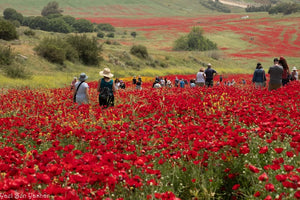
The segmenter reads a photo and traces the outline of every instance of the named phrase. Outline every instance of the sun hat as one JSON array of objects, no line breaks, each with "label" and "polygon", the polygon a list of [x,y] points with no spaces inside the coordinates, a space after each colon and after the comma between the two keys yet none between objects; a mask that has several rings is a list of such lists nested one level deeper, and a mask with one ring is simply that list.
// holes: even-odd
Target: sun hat
[{"label": "sun hat", "polygon": [[211,66],[211,63],[208,63],[207,66]]},{"label": "sun hat", "polygon": [[81,73],[79,79],[80,81],[84,81],[88,79],[88,77],[85,73]]},{"label": "sun hat", "polygon": [[292,70],[296,70],[298,69],[294,66]]},{"label": "sun hat", "polygon": [[109,77],[109,78],[113,77],[113,75],[110,70],[109,68],[104,68],[104,70],[99,72],[100,76]]}]

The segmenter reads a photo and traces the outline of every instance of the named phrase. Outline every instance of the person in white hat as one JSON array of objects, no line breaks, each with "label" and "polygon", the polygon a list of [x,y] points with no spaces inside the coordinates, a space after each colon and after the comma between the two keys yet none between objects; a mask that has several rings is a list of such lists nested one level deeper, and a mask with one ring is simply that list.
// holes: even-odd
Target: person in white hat
[{"label": "person in white hat", "polygon": [[99,105],[105,107],[103,108],[107,108],[111,106],[114,106],[114,94],[116,90],[115,84],[113,80],[112,79],[113,75],[110,70],[109,68],[104,68],[103,71],[101,71],[99,72],[100,76],[103,76],[103,78],[100,78],[98,82],[97,90],[99,93]]},{"label": "person in white hat", "polygon": [[85,82],[88,78],[88,77],[85,73],[81,73],[79,79],[79,81],[75,83],[75,86],[73,92],[73,97],[74,102],[78,103],[79,105],[84,104],[88,104],[89,102],[89,96],[88,91],[89,87],[87,83]]},{"label": "person in white hat", "polygon": [[291,77],[292,82],[294,80],[298,80],[299,76],[298,78],[298,72],[296,67],[294,66],[292,70]]}]

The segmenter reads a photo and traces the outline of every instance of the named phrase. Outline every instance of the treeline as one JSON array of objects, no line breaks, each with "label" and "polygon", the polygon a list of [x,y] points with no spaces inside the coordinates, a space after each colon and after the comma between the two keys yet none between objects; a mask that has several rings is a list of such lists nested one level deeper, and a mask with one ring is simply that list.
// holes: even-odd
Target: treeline
[{"label": "treeline", "polygon": [[32,29],[34,29],[52,32],[67,33],[75,32],[80,33],[95,32],[104,31],[115,32],[115,28],[109,24],[98,24],[96,25],[85,19],[77,19],[71,16],[67,15],[66,16],[62,15],[63,10],[59,8],[58,2],[49,2],[47,6],[45,6],[41,12],[41,16],[30,16],[26,17],[12,8],[7,8],[3,11],[3,15],[4,19],[11,21],[16,27],[23,26],[27,26]]},{"label": "treeline", "polygon": [[293,13],[300,12],[300,4],[298,3],[286,3],[282,2],[284,3],[280,3],[274,6],[269,5],[255,6],[249,6],[244,10],[247,12],[267,12],[270,14],[276,14],[281,13],[285,15],[291,14]]}]

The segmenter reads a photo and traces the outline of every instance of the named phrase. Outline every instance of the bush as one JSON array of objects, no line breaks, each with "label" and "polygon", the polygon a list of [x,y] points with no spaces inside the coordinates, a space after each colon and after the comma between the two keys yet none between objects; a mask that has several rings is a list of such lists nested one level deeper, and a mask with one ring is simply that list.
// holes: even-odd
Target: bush
[{"label": "bush", "polygon": [[26,71],[26,69],[22,64],[18,63],[14,63],[13,65],[5,66],[4,71],[7,76],[11,78],[17,78],[24,79],[31,78],[31,74],[30,73]]},{"label": "bush", "polygon": [[28,17],[24,17],[23,20],[22,25],[25,26],[29,26],[32,21],[35,17],[34,16],[30,16]]},{"label": "bush", "polygon": [[42,17],[43,16],[47,16],[53,14],[60,14],[64,11],[63,10],[59,8],[59,6],[58,2],[54,1],[50,2],[46,5],[48,6],[45,6],[41,12]]},{"label": "bush", "polygon": [[42,30],[47,31],[49,26],[49,19],[45,17],[38,16],[34,18],[33,18],[30,23],[29,26],[32,29],[38,29]]},{"label": "bush", "polygon": [[66,16],[62,16],[62,18],[65,22],[71,26],[73,26],[74,22],[75,24],[76,19],[74,17],[67,15]]},{"label": "bush", "polygon": [[13,21],[16,20],[21,24],[22,24],[23,20],[23,16],[22,14],[17,12],[15,9],[11,8],[6,8],[3,12],[4,19]]},{"label": "bush", "polygon": [[203,33],[202,29],[201,29],[198,27],[194,27],[190,33],[188,35],[184,36],[181,37],[174,42],[174,46],[173,49],[176,50],[200,51],[215,50],[217,49],[217,45],[208,39],[207,39],[202,35]]},{"label": "bush", "polygon": [[33,31],[34,30],[28,29],[23,32],[25,34],[23,35],[30,36],[34,36],[35,34],[35,32]]},{"label": "bush", "polygon": [[131,32],[131,36],[135,38],[137,35],[137,33],[135,32]]},{"label": "bush", "polygon": [[14,56],[12,51],[10,47],[11,46],[4,46],[0,45],[0,65],[10,65],[13,61]]},{"label": "bush", "polygon": [[102,32],[98,32],[97,35],[97,37],[102,38],[104,38],[105,34]]},{"label": "bush", "polygon": [[300,5],[296,3],[281,3],[275,6],[270,8],[268,13],[271,14],[284,13],[282,14],[286,15],[298,12],[300,11]]},{"label": "bush", "polygon": [[63,33],[70,33],[72,30],[71,26],[65,22],[62,18],[54,18],[49,20],[48,31],[58,32]]},{"label": "bush", "polygon": [[16,32],[16,27],[10,22],[6,20],[0,20],[0,39],[7,40],[13,40],[18,38],[17,31]]},{"label": "bush", "polygon": [[97,25],[98,30],[105,31],[115,32],[115,28],[110,24],[106,23],[102,23]]},{"label": "bush", "polygon": [[73,25],[74,29],[78,32],[80,33],[89,32],[93,32],[94,28],[92,23],[89,21],[85,19],[79,19],[75,21]]},{"label": "bush", "polygon": [[148,54],[147,48],[145,46],[141,45],[133,45],[130,50],[130,52],[131,54],[143,59],[148,58],[149,55]]},{"label": "bush", "polygon": [[112,38],[114,38],[115,34],[114,36],[114,33],[109,33],[105,36]]},{"label": "bush", "polygon": [[67,38],[67,41],[78,53],[79,60],[84,64],[89,65],[98,65],[101,59],[100,54],[102,50],[102,46],[98,46],[96,37],[90,38],[89,38],[85,35],[72,35]]},{"label": "bush", "polygon": [[63,40],[58,38],[45,38],[40,42],[38,46],[36,46],[34,50],[36,51],[38,55],[46,59],[50,62],[60,64],[62,65],[66,59],[72,61],[76,60],[76,54],[74,49],[67,43]]}]

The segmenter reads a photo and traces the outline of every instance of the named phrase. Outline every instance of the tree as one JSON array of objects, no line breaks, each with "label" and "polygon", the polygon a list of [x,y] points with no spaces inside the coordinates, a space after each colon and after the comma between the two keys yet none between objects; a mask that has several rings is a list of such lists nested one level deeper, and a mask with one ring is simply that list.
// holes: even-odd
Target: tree
[{"label": "tree", "polygon": [[34,29],[38,29],[47,31],[49,26],[49,19],[45,17],[38,16],[33,19],[31,21],[29,25],[30,28]]},{"label": "tree", "polygon": [[4,19],[10,20],[12,21],[16,20],[20,22],[22,25],[23,20],[23,16],[22,14],[17,12],[15,9],[11,8],[6,8],[3,12]]},{"label": "tree", "polygon": [[46,5],[48,6],[45,6],[41,12],[42,17],[43,16],[46,16],[52,14],[60,14],[64,11],[63,10],[59,8],[59,6],[58,2],[54,1],[50,2]]},{"label": "tree", "polygon": [[79,19],[75,21],[73,25],[74,29],[78,32],[80,33],[89,32],[93,32],[94,28],[93,24],[89,21],[85,19]]},{"label": "tree", "polygon": [[144,58],[142,59],[148,58],[148,52],[146,47],[142,45],[133,45],[130,50],[130,53],[140,58]]},{"label": "tree", "polygon": [[13,40],[18,38],[18,37],[17,33],[16,28],[10,21],[4,20],[0,20],[0,39],[7,40]]},{"label": "tree", "polygon": [[66,16],[62,16],[62,19],[71,26],[73,26],[74,22],[75,24],[76,19],[74,17],[67,15]]},{"label": "tree", "polygon": [[101,23],[97,25],[97,28],[102,31],[106,31],[115,32],[115,28],[110,24],[106,23]]},{"label": "tree", "polygon": [[56,18],[49,20],[48,30],[50,31],[64,33],[70,33],[72,29],[70,25],[65,22],[62,18]]}]

